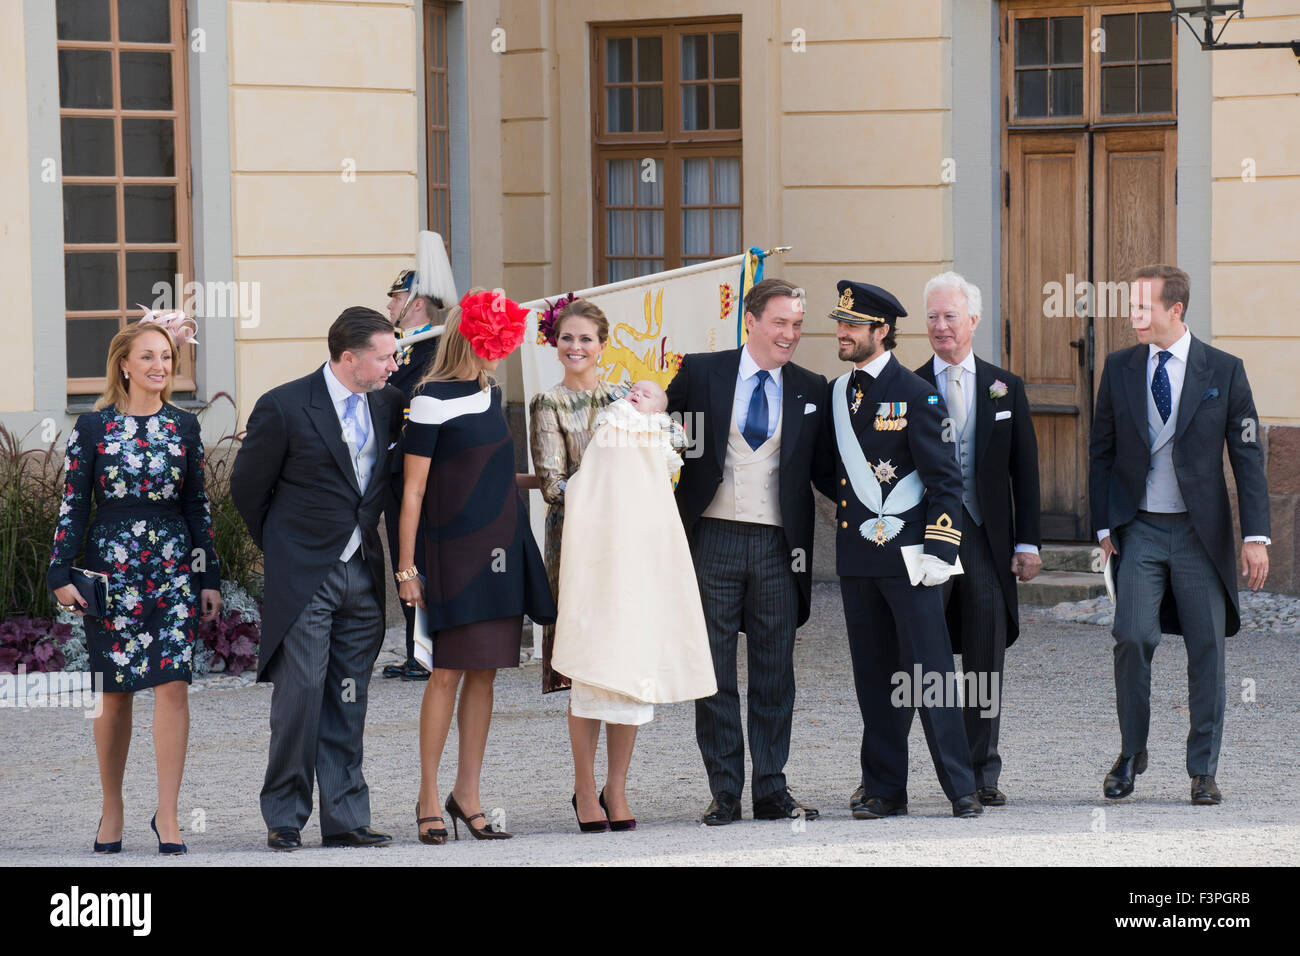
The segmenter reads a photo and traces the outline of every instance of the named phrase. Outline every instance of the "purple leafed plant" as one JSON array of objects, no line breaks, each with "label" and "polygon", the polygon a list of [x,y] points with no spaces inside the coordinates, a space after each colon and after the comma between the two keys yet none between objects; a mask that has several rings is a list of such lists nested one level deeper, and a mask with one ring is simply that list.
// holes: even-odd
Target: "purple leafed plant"
[{"label": "purple leafed plant", "polygon": [[217,620],[202,625],[200,635],[205,645],[212,653],[214,662],[218,660],[223,662],[225,672],[236,676],[255,666],[260,642],[260,623],[250,620],[245,620],[241,612],[236,611],[220,615]]},{"label": "purple leafed plant", "polygon": [[0,622],[0,673],[17,673],[20,666],[28,672],[49,672],[63,670],[66,660],[62,644],[72,636],[72,628],[66,624],[55,624],[48,621],[21,617],[17,617]]}]

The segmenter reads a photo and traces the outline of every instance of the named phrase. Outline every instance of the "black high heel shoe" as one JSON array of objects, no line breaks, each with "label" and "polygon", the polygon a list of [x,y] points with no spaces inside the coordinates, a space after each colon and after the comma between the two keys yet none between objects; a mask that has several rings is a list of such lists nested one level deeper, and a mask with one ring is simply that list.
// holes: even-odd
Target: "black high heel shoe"
[{"label": "black high heel shoe", "polygon": [[474,828],[471,821],[478,818],[487,819],[482,812],[467,816],[455,800],[453,793],[449,793],[445,806],[445,811],[451,815],[456,840],[459,840],[458,821],[466,823],[475,840],[510,839],[513,835],[503,830],[496,830],[485,824],[484,828]]},{"label": "black high heel shoe", "polygon": [[576,798],[576,794],[574,794],[571,801],[578,824],[581,832],[587,833],[606,832],[610,826],[608,819],[586,822],[582,821],[578,813]]},{"label": "black high heel shoe", "polygon": [[103,843],[98,841],[98,837],[99,827],[102,822],[102,815],[98,823],[93,844],[93,849],[95,853],[120,853],[122,849],[122,839],[113,842]]},{"label": "black high heel shoe", "polygon": [[[613,831],[626,831],[635,830],[637,825],[635,818],[631,818],[623,820],[609,820],[609,828]],[[608,807],[605,800],[603,787],[598,797],[600,805],[608,817]]]},{"label": "black high heel shoe", "polygon": [[169,855],[177,855],[187,853],[188,848],[184,842],[178,843],[166,843],[162,841],[156,826],[156,812],[154,816],[151,820],[151,828],[158,839],[158,850],[160,854]]},{"label": "black high heel shoe", "polygon": [[435,822],[444,823],[443,816],[420,817],[420,804],[418,800],[416,809],[418,836],[421,843],[432,845],[440,845],[446,842],[449,832],[444,828],[425,830],[419,826],[427,822]]}]

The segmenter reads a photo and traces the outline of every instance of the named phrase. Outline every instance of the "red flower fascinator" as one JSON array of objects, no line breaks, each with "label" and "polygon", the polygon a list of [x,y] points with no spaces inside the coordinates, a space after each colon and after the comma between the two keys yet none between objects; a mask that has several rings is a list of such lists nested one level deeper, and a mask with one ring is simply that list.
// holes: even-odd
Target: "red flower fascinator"
[{"label": "red flower fascinator", "polygon": [[485,360],[498,360],[506,357],[520,345],[524,337],[526,320],[530,311],[509,300],[501,290],[487,290],[465,295],[459,303],[461,311],[459,331],[470,343],[475,353]]}]

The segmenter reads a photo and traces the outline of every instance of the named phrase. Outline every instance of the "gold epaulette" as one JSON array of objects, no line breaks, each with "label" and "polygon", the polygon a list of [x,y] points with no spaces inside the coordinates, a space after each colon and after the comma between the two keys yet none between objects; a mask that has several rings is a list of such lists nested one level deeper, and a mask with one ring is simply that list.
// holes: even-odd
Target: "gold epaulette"
[{"label": "gold epaulette", "polygon": [[925,539],[945,542],[960,546],[961,532],[955,528],[950,517],[944,512],[935,523],[926,524]]}]

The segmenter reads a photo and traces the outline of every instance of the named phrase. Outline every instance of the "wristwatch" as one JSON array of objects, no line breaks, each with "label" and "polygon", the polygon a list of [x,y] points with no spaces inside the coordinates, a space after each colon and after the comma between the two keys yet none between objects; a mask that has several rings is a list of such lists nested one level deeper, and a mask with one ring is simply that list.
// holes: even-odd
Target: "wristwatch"
[{"label": "wristwatch", "polygon": [[413,566],[404,570],[400,570],[394,573],[394,578],[399,585],[418,576],[418,572],[417,567]]}]

